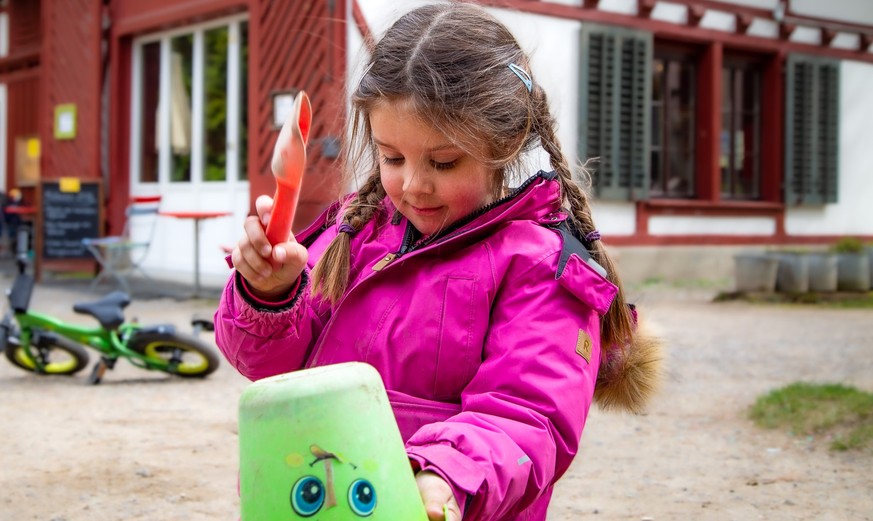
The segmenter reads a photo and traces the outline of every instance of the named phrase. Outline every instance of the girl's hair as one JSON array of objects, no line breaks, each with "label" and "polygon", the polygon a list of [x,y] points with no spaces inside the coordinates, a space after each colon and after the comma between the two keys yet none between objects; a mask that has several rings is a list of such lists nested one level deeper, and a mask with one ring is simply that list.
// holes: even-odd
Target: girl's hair
[{"label": "girl's hair", "polygon": [[[493,168],[500,184],[520,180],[524,169],[523,155],[540,145],[547,152],[560,184],[565,206],[569,206],[572,223],[583,236],[595,229],[586,193],[575,181],[555,134],[555,121],[550,112],[545,91],[534,81],[531,91],[508,65],[513,64],[525,71],[531,71],[528,58],[508,29],[483,9],[475,5],[454,2],[420,7],[399,18],[376,45],[362,78],[351,98],[352,106],[350,139],[345,155],[347,173],[368,172],[367,179],[345,207],[341,221],[359,231],[373,216],[386,194],[381,182],[378,159],[372,140],[369,118],[371,110],[383,103],[401,101],[409,103],[417,115],[467,153]],[[340,298],[348,284],[350,239],[348,233],[339,233],[314,268],[312,278],[314,291],[333,302]],[[631,339],[633,326],[615,266],[599,240],[592,243],[592,256],[607,269],[609,279],[620,289],[603,322],[601,329],[603,346],[623,346]],[[481,158],[483,142],[487,156]]]}]

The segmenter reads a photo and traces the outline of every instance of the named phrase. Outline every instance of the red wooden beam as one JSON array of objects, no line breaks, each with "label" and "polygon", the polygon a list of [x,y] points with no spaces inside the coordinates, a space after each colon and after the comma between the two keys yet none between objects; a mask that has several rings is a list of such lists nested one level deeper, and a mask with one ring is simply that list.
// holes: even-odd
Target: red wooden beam
[{"label": "red wooden beam", "polygon": [[735,20],[737,32],[744,35],[747,34],[749,26],[750,26],[754,18],[750,15],[737,13],[735,16]]},{"label": "red wooden beam", "polygon": [[656,4],[656,0],[638,0],[638,15],[643,18],[650,18],[652,12]]},{"label": "red wooden beam", "polygon": [[721,198],[721,178],[720,159],[721,149],[720,136],[722,125],[722,89],[721,74],[723,62],[723,46],[716,42],[707,47],[698,64],[697,74],[698,94],[695,146],[696,154],[696,194],[699,199],[716,203]]},{"label": "red wooden beam", "polygon": [[700,23],[706,12],[706,8],[700,5],[688,5],[688,24],[693,27],[698,27]]},{"label": "red wooden beam", "polygon": [[372,52],[375,47],[375,40],[361,9],[358,0],[352,0],[352,13],[354,21],[363,38],[368,51]]},{"label": "red wooden beam", "polygon": [[820,36],[821,45],[825,47],[829,47],[832,41],[835,37],[837,33],[833,30],[825,28],[821,28],[820,30],[821,38]]}]

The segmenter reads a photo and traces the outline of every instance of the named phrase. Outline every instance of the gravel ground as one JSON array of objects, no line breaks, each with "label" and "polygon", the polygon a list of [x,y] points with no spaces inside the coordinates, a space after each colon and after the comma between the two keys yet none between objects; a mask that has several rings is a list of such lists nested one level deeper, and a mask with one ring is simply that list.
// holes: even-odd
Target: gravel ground
[{"label": "gravel ground", "polygon": [[[757,429],[744,417],[747,408],[759,394],[794,381],[842,382],[873,391],[873,312],[733,303],[711,304],[712,291],[646,287],[630,293],[666,340],[668,373],[664,388],[647,415],[635,417],[592,410],[582,442],[582,452],[565,478],[558,483],[549,521],[590,520],[873,520],[873,474],[870,454],[828,452],[826,441]],[[15,368],[0,360],[0,437],[4,442],[0,463],[0,521],[208,520],[237,519],[236,474],[237,465],[236,404],[247,382],[226,364],[206,380],[189,381],[137,369],[122,361],[98,386],[86,386],[87,370],[74,377],[39,378]],[[171,322],[184,329],[192,315],[211,315],[216,301],[149,298],[132,303],[129,314],[145,322]],[[36,287],[33,308],[65,319],[88,322],[70,311],[71,301],[84,299],[81,285],[59,284]]]}]

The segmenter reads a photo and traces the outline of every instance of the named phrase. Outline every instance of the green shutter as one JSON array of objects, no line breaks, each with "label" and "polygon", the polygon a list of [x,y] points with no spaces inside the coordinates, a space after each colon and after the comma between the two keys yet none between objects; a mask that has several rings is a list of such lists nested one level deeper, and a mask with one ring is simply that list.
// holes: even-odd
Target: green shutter
[{"label": "green shutter", "polygon": [[646,198],[649,181],[650,145],[652,38],[651,33],[629,29],[591,24],[583,24],[580,40],[580,91],[578,141],[578,153],[581,160],[597,158],[591,169],[595,194],[600,198],[618,200],[636,200]]},{"label": "green shutter", "polygon": [[838,172],[839,84],[839,62],[833,59],[796,55],[789,55],[787,62],[786,92],[785,163],[785,191],[786,203],[790,205],[817,205],[837,202]]}]

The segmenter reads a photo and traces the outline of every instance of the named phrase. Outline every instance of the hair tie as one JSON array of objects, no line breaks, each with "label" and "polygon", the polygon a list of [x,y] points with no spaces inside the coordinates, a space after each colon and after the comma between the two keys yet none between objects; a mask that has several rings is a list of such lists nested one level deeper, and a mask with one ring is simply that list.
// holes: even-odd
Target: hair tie
[{"label": "hair tie", "polygon": [[596,241],[601,239],[601,235],[599,231],[597,230],[593,230],[585,235],[585,241],[589,243]]},{"label": "hair tie", "polygon": [[347,223],[342,223],[338,228],[338,232],[341,233],[345,233],[349,235],[350,237],[355,235],[357,232],[354,227]]},{"label": "hair tie", "polygon": [[529,93],[532,92],[532,88],[533,84],[530,74],[520,67],[514,63],[510,63],[508,66],[511,71],[523,82],[527,89]]}]

